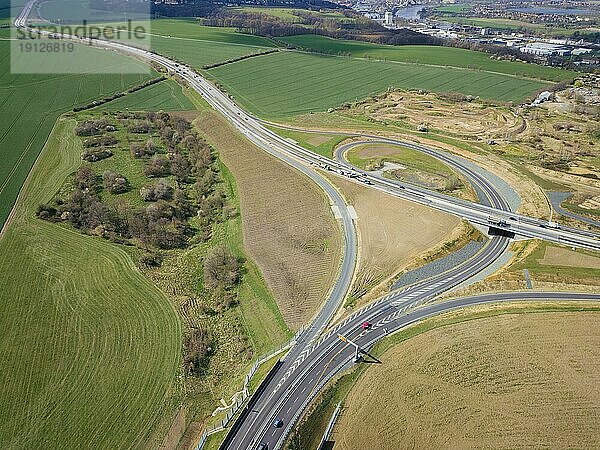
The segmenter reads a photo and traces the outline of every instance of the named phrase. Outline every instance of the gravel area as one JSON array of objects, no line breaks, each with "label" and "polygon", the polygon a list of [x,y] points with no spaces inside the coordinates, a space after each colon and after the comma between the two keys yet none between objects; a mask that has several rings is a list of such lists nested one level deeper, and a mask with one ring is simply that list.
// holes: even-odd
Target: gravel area
[{"label": "gravel area", "polygon": [[398,278],[391,287],[392,291],[403,287],[423,280],[451,269],[471,258],[484,246],[485,242],[481,242],[471,241],[460,249],[446,256],[436,260],[419,268],[405,273]]}]

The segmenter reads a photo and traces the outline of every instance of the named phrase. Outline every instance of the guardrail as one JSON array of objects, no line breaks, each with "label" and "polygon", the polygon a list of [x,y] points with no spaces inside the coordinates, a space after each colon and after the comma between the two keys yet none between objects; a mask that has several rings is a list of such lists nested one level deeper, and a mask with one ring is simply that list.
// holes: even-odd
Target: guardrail
[{"label": "guardrail", "polygon": [[[245,378],[241,397],[240,395],[232,405],[224,418],[219,423],[204,431],[199,441],[194,450],[202,450],[209,436],[215,433],[223,430],[228,426],[232,419],[240,410],[244,404],[251,396],[248,390],[248,388],[250,381],[260,366],[278,354],[293,347],[302,333],[306,330],[303,326],[294,336],[290,341],[281,345],[273,351],[258,358],[250,369]],[[260,385],[257,389],[257,392],[260,388]]]},{"label": "guardrail", "polygon": [[325,444],[329,439],[331,435],[332,431],[337,419],[340,412],[341,406],[341,402],[338,402],[337,406],[332,415],[325,431],[317,449],[318,450],[322,450]]}]

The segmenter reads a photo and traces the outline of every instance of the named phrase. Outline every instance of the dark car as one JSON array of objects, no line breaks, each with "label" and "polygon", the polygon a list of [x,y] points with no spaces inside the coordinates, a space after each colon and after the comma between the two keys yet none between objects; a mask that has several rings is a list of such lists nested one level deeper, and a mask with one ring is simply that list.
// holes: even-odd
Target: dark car
[{"label": "dark car", "polygon": [[283,425],[283,420],[279,418],[276,418],[273,423],[273,427],[278,428],[282,427]]}]

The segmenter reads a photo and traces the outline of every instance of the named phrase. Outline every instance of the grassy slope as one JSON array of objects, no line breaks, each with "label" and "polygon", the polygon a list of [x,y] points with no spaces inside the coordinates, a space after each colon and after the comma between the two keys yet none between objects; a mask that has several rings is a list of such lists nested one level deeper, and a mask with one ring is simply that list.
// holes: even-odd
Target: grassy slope
[{"label": "grassy slope", "polygon": [[196,109],[194,105],[190,100],[183,92],[181,86],[171,80],[166,80],[147,87],[133,93],[129,93],[124,97],[118,98],[99,107],[97,109],[103,111],[116,111],[128,109],[142,111],[147,110],[154,111],[163,110],[172,111],[183,110],[183,111]]},{"label": "grassy slope", "polygon": [[[600,269],[594,268],[574,267],[566,265],[562,266],[554,265],[549,265],[541,263],[548,247],[558,247],[544,242],[538,242],[536,248],[526,258],[511,266],[511,270],[520,272],[524,269],[528,269],[534,281],[538,278],[541,280],[553,279],[565,282],[580,283],[585,284],[591,280],[600,280]],[[578,250],[578,253],[583,253],[584,255],[597,256],[593,251]]]},{"label": "grassy slope", "polygon": [[147,438],[161,416],[171,414],[170,396],[174,393],[181,348],[181,326],[171,303],[136,269],[123,249],[97,238],[85,236],[75,231],[34,218],[36,205],[49,200],[67,175],[79,166],[81,149],[70,133],[75,121],[60,120],[25,186],[10,223],[0,241],[0,325],[4,331],[0,340],[0,377],[3,388],[0,393],[0,446],[80,448],[84,447],[117,448],[148,444]]},{"label": "grassy slope", "polygon": [[245,107],[263,117],[281,118],[313,111],[320,111],[337,106],[344,102],[363,98],[369,95],[383,91],[389,87],[422,89],[433,91],[456,91],[504,101],[520,101],[537,90],[545,87],[546,83],[528,79],[522,79],[507,75],[453,68],[446,68],[408,64],[389,63],[292,52],[280,52],[230,64],[209,70],[209,74],[213,76]]},{"label": "grassy slope", "polygon": [[221,159],[235,176],[239,189],[245,247],[248,253],[256,262],[275,297],[280,310],[289,327],[297,329],[313,316],[318,307],[324,300],[337,275],[341,246],[341,235],[324,194],[305,177],[275,158],[261,151],[249,142],[219,115],[213,111],[203,113],[196,122],[197,126],[218,151]]},{"label": "grassy slope", "polygon": [[337,145],[349,137],[342,134],[321,134],[309,133],[281,128],[272,126],[267,127],[281,136],[293,140],[303,147],[316,153],[329,158],[333,158],[333,151]]},{"label": "grassy slope", "polygon": [[[358,167],[365,168],[368,163],[378,159],[395,162],[427,172],[441,173],[445,175],[452,175],[457,173],[439,160],[433,157],[418,151],[406,148],[397,148],[397,153],[384,157],[362,158],[363,152],[368,152],[370,148],[387,148],[384,146],[362,145],[353,148],[347,154],[349,162]],[[391,147],[392,150],[396,150],[396,148]]]},{"label": "grassy slope", "polygon": [[379,45],[363,42],[344,40],[338,40],[316,35],[300,35],[281,38],[281,40],[299,47],[321,52],[334,54],[338,53],[349,54],[353,57],[380,59],[402,62],[417,63],[427,65],[441,65],[453,67],[470,68],[552,81],[559,81],[576,77],[576,72],[534,64],[530,64],[518,62],[500,61],[491,59],[489,54],[457,48],[430,46],[416,46],[412,45],[400,46]]},{"label": "grassy slope", "polygon": [[[35,75],[11,74],[9,47],[8,41],[0,41],[0,147],[2,151],[3,162],[0,166],[0,227],[8,215],[20,188],[46,140],[58,116],[76,105],[86,104],[93,99],[125,90],[151,77],[153,74],[120,74],[128,67],[145,68],[139,62],[114,53],[86,48],[80,53],[81,57],[70,64],[81,64],[85,67],[112,67],[117,74],[82,75],[84,74]],[[60,60],[51,55],[47,59],[47,66],[61,64]]]}]

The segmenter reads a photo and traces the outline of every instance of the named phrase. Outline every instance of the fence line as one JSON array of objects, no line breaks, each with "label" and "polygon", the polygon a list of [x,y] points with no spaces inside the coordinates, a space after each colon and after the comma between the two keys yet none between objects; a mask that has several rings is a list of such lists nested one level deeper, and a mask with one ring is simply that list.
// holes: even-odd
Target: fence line
[{"label": "fence line", "polygon": [[292,347],[297,341],[300,336],[304,331],[306,327],[301,327],[291,340],[281,345],[276,349],[271,352],[260,357],[255,362],[245,377],[241,397],[239,396],[233,404],[223,420],[218,424],[204,431],[199,441],[194,450],[202,450],[207,440],[210,435],[225,429],[235,415],[242,407],[246,401],[250,396],[248,389],[250,381],[260,366],[278,354]]}]

